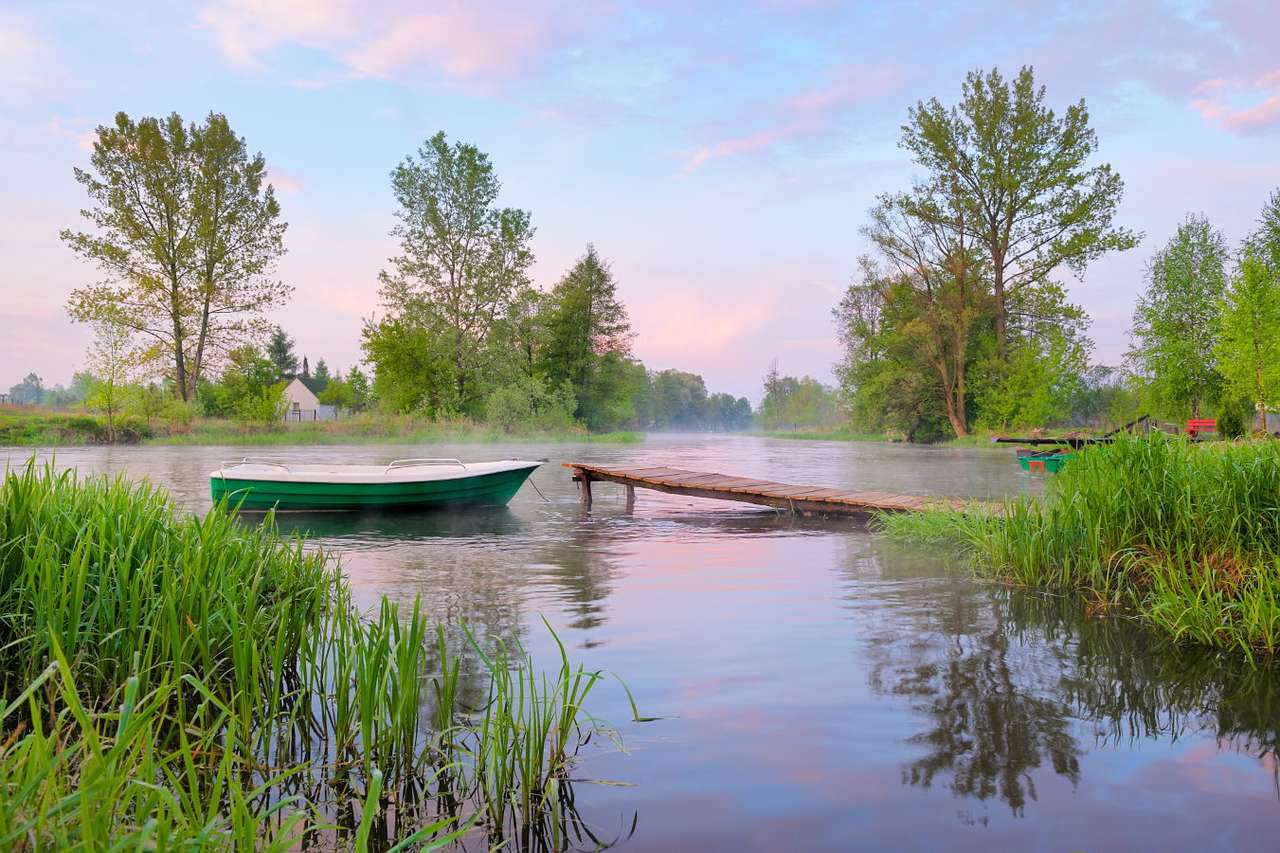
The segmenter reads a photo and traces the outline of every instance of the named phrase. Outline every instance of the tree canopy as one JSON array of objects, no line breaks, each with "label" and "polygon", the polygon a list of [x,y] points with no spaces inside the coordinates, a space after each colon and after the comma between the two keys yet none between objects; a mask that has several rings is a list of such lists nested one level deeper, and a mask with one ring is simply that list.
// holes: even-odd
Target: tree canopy
[{"label": "tree canopy", "polygon": [[190,400],[210,364],[264,331],[263,313],[285,302],[292,289],[274,277],[276,262],[284,252],[283,236],[286,229],[261,154],[250,156],[244,139],[235,135],[224,116],[212,112],[202,124],[186,124],[176,112],[163,119],[145,117],[136,121],[121,111],[112,126],[99,126],[88,170],[75,169],[75,178],[87,191],[93,206],[82,213],[94,228],[87,232],[64,230],[60,236],[75,253],[94,263],[109,276],[106,282],[75,289],[68,302],[69,314],[79,322],[108,323],[128,329],[140,338],[149,361],[167,362],[177,396]]},{"label": "tree canopy", "polygon": [[1008,82],[998,70],[969,72],[963,84],[960,104],[947,108],[936,98],[912,107],[902,131],[902,144],[927,172],[926,183],[950,195],[950,207],[962,218],[986,257],[994,303],[994,332],[999,359],[1007,356],[1009,327],[1020,319],[1010,312],[1009,295],[1045,281],[1063,265],[1080,276],[1089,263],[1109,251],[1127,249],[1137,244],[1140,235],[1112,224],[1123,193],[1123,182],[1108,164],[1091,163],[1099,145],[1083,99],[1068,107],[1061,117],[1045,104],[1046,88],[1036,85],[1033,69],[1025,65],[1014,80]]}]

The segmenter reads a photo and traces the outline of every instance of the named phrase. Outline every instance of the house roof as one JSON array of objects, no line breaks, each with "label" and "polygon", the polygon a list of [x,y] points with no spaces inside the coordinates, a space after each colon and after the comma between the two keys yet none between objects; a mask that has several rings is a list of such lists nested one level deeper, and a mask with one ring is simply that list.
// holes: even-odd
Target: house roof
[{"label": "house roof", "polygon": [[313,376],[294,375],[289,379],[299,381],[309,390],[314,394],[319,394],[325,387],[327,383],[319,380]]}]

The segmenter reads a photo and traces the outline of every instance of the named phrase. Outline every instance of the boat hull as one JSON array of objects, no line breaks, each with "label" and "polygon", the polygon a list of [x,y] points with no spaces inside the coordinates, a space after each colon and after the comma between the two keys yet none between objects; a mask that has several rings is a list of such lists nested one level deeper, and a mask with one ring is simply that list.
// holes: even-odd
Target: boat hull
[{"label": "boat hull", "polygon": [[1073,456],[1071,452],[1047,454],[1043,452],[1032,451],[1024,453],[1021,449],[1018,454],[1018,462],[1021,470],[1036,473],[1057,473],[1069,458]]},{"label": "boat hull", "polygon": [[529,467],[485,473],[465,477],[399,482],[355,483],[345,482],[304,482],[215,476],[211,478],[211,496],[216,503],[223,500],[243,510],[405,510],[464,505],[502,506],[507,504],[535,469]]}]

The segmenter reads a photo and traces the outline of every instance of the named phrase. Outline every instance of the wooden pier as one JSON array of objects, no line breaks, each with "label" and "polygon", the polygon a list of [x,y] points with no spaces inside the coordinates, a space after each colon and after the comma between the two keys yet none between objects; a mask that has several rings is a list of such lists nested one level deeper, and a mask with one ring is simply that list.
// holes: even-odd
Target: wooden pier
[{"label": "wooden pier", "polygon": [[579,486],[582,503],[589,507],[592,501],[591,483],[597,481],[618,483],[626,487],[626,503],[629,508],[634,505],[636,487],[693,497],[737,501],[767,506],[801,515],[861,515],[877,511],[916,511],[941,505],[963,507],[965,502],[933,497],[925,497],[881,491],[862,492],[810,485],[795,485],[753,478],[686,470],[660,466],[629,468],[610,467],[580,463],[564,463]]}]

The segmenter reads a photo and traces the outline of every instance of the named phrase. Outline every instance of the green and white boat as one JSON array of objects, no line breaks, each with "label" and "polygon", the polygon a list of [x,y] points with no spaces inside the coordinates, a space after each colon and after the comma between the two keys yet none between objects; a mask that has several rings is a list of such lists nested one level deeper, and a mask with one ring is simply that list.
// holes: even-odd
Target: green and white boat
[{"label": "green and white boat", "polygon": [[209,474],[213,501],[225,500],[243,510],[406,510],[458,505],[507,505],[540,462],[516,460],[464,463],[456,459],[425,458],[396,460],[386,465],[304,464],[246,457],[240,461],[226,462]]}]

